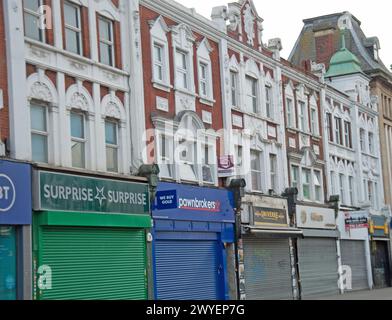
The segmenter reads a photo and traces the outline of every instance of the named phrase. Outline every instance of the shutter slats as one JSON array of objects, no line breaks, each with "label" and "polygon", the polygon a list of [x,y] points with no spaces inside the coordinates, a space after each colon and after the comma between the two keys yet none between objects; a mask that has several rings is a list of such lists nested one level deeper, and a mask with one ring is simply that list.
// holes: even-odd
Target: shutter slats
[{"label": "shutter slats", "polygon": [[244,245],[245,291],[247,300],[293,300],[289,243],[289,239],[264,239],[253,237],[245,237],[243,240]]},{"label": "shutter slats", "polygon": [[338,267],[336,245],[336,239],[320,238],[306,238],[298,240],[298,252],[299,268],[301,284],[301,290],[302,298],[313,298],[331,295],[335,295],[339,294],[338,285]]},{"label": "shutter slats", "polygon": [[351,269],[352,275],[352,290],[360,290],[369,289],[367,273],[366,257],[365,252],[365,241],[343,240],[339,243],[341,243],[342,266],[348,265]]},{"label": "shutter slats", "polygon": [[146,271],[146,255],[145,234],[144,230],[134,229],[111,228],[43,227],[41,237],[41,265],[49,265],[52,270],[52,289],[42,291],[41,298],[45,300],[116,300],[147,299]]},{"label": "shutter slats", "polygon": [[218,268],[219,264],[218,253],[218,245],[216,241],[169,241],[157,240],[155,244],[156,284],[157,298],[160,300],[219,300],[223,299],[219,292]]}]

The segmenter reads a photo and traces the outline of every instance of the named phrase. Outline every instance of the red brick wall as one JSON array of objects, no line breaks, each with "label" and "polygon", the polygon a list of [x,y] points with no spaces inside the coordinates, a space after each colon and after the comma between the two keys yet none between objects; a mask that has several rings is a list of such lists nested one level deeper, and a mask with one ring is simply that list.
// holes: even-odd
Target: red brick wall
[{"label": "red brick wall", "polygon": [[332,34],[329,34],[321,36],[315,37],[316,55],[317,59],[317,63],[323,63],[326,65],[326,69],[328,70],[330,61],[332,56],[335,52],[334,35]]},{"label": "red brick wall", "polygon": [[6,53],[6,44],[5,33],[4,18],[4,14],[3,1],[0,1],[0,89],[3,90],[3,100],[4,108],[0,112],[0,128],[1,130],[0,135],[2,142],[9,137],[9,115],[8,92],[7,66]]},{"label": "red brick wall", "polygon": [[[142,50],[144,78],[145,101],[146,117],[146,125],[147,129],[153,128],[151,117],[152,113],[158,114],[172,120],[175,116],[175,94],[173,89],[168,93],[158,89],[154,88],[151,81],[153,76],[151,51],[150,30],[149,21],[154,20],[159,17],[159,14],[147,8],[141,6],[140,11],[141,20]],[[196,111],[200,118],[202,117],[202,109],[212,113],[213,119],[213,126],[206,125],[207,128],[211,127],[216,130],[223,128],[222,102],[221,97],[220,63],[219,58],[219,45],[210,39],[208,40],[213,50],[211,57],[213,91],[216,102],[213,107],[202,104],[196,98]],[[170,82],[174,85],[174,68],[172,39],[170,31],[167,35],[169,48]],[[156,96],[165,98],[169,100],[169,112],[163,112],[156,109]],[[197,53],[196,43],[194,49],[194,77],[196,92],[198,94],[198,80]],[[196,42],[203,40],[204,36],[193,31],[196,38]],[[164,17],[166,23],[170,26],[179,24],[169,19]]]}]

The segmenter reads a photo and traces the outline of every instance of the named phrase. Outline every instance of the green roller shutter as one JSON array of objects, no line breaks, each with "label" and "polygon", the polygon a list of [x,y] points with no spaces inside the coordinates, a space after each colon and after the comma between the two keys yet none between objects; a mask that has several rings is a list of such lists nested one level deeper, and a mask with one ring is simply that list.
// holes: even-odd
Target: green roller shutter
[{"label": "green roller shutter", "polygon": [[50,267],[52,271],[52,289],[41,291],[40,299],[47,300],[88,300],[147,299],[146,258],[145,230],[141,229],[113,228],[71,227],[57,227],[41,226],[39,250],[39,263]]}]

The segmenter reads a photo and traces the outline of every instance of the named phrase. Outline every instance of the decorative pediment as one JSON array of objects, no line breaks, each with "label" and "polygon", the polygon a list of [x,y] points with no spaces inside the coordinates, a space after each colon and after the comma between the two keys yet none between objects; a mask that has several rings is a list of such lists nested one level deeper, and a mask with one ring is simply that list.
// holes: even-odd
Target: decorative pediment
[{"label": "decorative pediment", "polygon": [[157,19],[149,21],[150,29],[150,33],[156,38],[160,39],[164,41],[167,41],[167,34],[170,30],[165,21],[163,17],[160,15]]},{"label": "decorative pediment", "polygon": [[312,149],[313,148],[308,147],[304,147],[302,150],[303,156],[302,155],[301,165],[307,167],[313,167],[315,164],[317,160],[317,156]]},{"label": "decorative pediment", "polygon": [[260,74],[260,70],[258,66],[254,60],[253,59],[249,59],[246,61],[245,68],[246,73],[256,78],[259,78]]},{"label": "decorative pediment", "polygon": [[113,20],[120,21],[120,10],[114,5],[112,1],[95,1],[97,7],[96,11],[101,15]]},{"label": "decorative pediment", "polygon": [[102,108],[102,114],[104,118],[111,118],[123,121],[126,121],[126,115],[123,104],[115,94],[116,93],[112,92],[111,93],[105,96],[102,100],[101,106]]},{"label": "decorative pediment", "polygon": [[49,103],[53,106],[58,106],[58,95],[57,90],[55,86],[51,80],[46,76],[43,70],[38,70],[38,72],[33,74],[28,77],[27,81],[28,99],[33,99]]},{"label": "decorative pediment", "polygon": [[205,38],[198,44],[197,55],[207,60],[211,59],[210,58],[210,55],[213,50],[208,39],[206,38]]},{"label": "decorative pediment", "polygon": [[287,96],[294,97],[294,91],[295,89],[292,81],[290,80],[289,79],[288,83],[285,84],[285,95]]},{"label": "decorative pediment", "polygon": [[240,71],[240,65],[235,54],[233,54],[229,60],[229,65],[230,69],[235,71],[238,72]]},{"label": "decorative pediment", "polygon": [[81,82],[78,83],[73,85],[67,90],[66,97],[66,106],[68,110],[74,109],[78,109],[86,112],[90,112],[93,113],[94,111],[94,105],[93,100],[90,94],[87,90],[82,84]]},{"label": "decorative pediment", "polygon": [[170,27],[173,35],[173,40],[177,46],[181,47],[182,48],[189,48],[192,46],[196,39],[190,27],[183,23]]}]

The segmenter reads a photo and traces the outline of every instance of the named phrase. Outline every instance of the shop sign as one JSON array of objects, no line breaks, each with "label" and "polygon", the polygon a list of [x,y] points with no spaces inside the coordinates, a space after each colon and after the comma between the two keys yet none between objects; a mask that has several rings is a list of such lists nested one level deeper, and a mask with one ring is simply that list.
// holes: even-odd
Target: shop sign
[{"label": "shop sign", "polygon": [[373,215],[370,219],[369,226],[369,234],[370,234],[375,237],[389,237],[389,227],[388,220],[386,217],[382,216],[377,216]]},{"label": "shop sign", "polygon": [[301,206],[297,206],[296,218],[297,220],[297,226],[301,228],[320,229],[336,229],[335,213],[333,209],[325,208],[313,207]]},{"label": "shop sign", "polygon": [[265,208],[255,207],[254,208],[254,225],[257,226],[271,225],[276,226],[280,226],[287,227],[288,225],[288,219],[286,210],[282,209]]},{"label": "shop sign", "polygon": [[0,225],[30,225],[32,222],[31,177],[31,167],[27,164],[13,162],[0,160]]},{"label": "shop sign", "polygon": [[344,213],[345,217],[345,229],[348,230],[355,229],[368,228],[369,225],[368,220],[368,216],[367,212],[363,211],[359,211],[361,212],[346,212]]},{"label": "shop sign", "polygon": [[218,177],[220,178],[224,178],[233,176],[235,174],[235,170],[234,157],[232,156],[223,156],[218,158]]},{"label": "shop sign", "polygon": [[148,185],[139,183],[126,182],[122,181],[57,173],[41,171],[35,172],[34,181],[37,187],[34,196],[34,209],[44,211],[92,212],[99,213],[142,214],[149,214],[149,196]]},{"label": "shop sign", "polygon": [[233,195],[230,191],[212,188],[206,188],[170,183],[159,183],[153,208],[153,216],[156,218],[169,218],[186,220],[213,221],[234,221],[233,199]]}]

